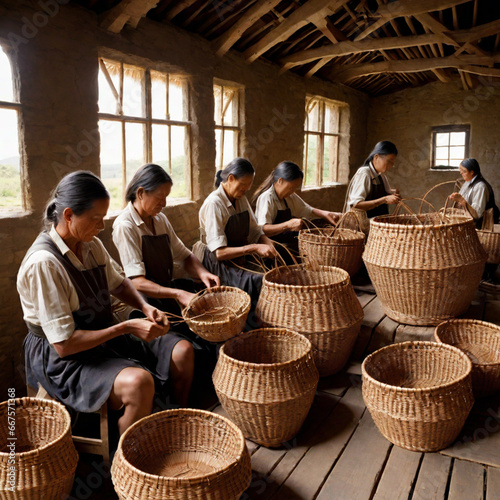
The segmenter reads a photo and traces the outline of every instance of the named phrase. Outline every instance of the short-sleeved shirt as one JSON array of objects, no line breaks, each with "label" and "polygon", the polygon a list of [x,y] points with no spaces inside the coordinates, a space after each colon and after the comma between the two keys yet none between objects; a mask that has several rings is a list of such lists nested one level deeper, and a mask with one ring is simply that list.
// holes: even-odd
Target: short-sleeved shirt
[{"label": "short-sleeved shirt", "polygon": [[354,207],[360,202],[365,201],[371,191],[372,185],[372,180],[378,176],[382,179],[386,192],[389,193],[391,188],[388,179],[384,173],[378,173],[371,162],[368,166],[363,166],[359,168],[353,177],[350,183],[347,195],[347,209],[349,210]]},{"label": "short-sleeved shirt", "polygon": [[263,234],[262,229],[258,224],[252,209],[246,197],[235,200],[234,206],[228,198],[221,183],[219,187],[208,196],[204,202],[199,212],[200,232],[202,240],[212,252],[219,248],[227,246],[227,238],[224,230],[228,221],[231,216],[243,212],[248,211],[250,216],[250,225],[248,239],[248,243],[256,243]]},{"label": "short-sleeved shirt", "polygon": [[[113,241],[118,250],[123,268],[127,277],[145,276],[146,272],[145,265],[143,261],[142,242],[142,236],[154,234],[149,228],[137,212],[132,203],[129,202],[127,206],[114,222],[112,235]],[[165,215],[161,212],[152,218],[156,235],[160,235],[167,234],[169,237],[173,261],[182,262],[191,255],[191,252],[184,244],[176,234],[173,228]]]},{"label": "short-sleeved shirt", "polygon": [[274,185],[271,185],[271,187],[265,191],[258,197],[256,205],[256,216],[258,224],[262,226],[266,224],[273,224],[277,214],[278,210],[285,210],[289,208],[293,217],[298,218],[310,218],[313,212],[313,207],[310,206],[295,193],[294,193],[285,199],[280,199],[276,193]]},{"label": "short-sleeved shirt", "polygon": [[481,181],[473,183],[476,177],[474,177],[471,181],[465,182],[459,192],[463,197],[469,205],[471,205],[477,214],[477,218],[480,219],[483,215],[486,208],[487,203],[489,199],[489,192],[487,186],[484,182]]},{"label": "short-sleeved shirt", "polygon": [[[78,310],[80,306],[78,295],[67,272],[57,258],[47,250],[38,250],[33,253],[21,263],[17,278],[17,288],[20,296],[24,320],[34,325],[41,326],[50,344],[64,341],[70,338],[75,329],[75,325],[72,313]],[[102,242],[96,236],[89,242],[82,243],[82,263],[69,248],[53,226],[49,234],[63,255],[67,255],[71,263],[79,270],[84,271],[104,264],[109,291],[119,287],[124,280],[124,276],[120,268],[107,252]]]}]

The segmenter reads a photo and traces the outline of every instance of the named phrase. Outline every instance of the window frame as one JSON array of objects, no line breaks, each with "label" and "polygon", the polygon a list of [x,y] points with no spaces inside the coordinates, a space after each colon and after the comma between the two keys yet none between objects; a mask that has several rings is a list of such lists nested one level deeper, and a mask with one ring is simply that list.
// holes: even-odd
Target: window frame
[{"label": "window frame", "polygon": [[[217,166],[217,140],[216,143],[216,170],[222,170],[228,162],[224,160],[224,141],[225,131],[227,130],[235,132],[234,144],[235,146],[235,157],[240,156],[241,146],[240,146],[242,134],[241,117],[241,108],[242,94],[244,86],[233,82],[225,82],[215,79],[213,83],[214,91],[216,86],[221,88],[220,110],[221,118],[221,125],[217,124],[216,120],[214,115],[214,134],[217,135],[217,130],[221,130],[220,153],[220,160]],[[234,98],[236,98],[236,106],[233,105],[233,120],[235,119],[237,125],[225,125],[224,120],[225,114],[229,105]],[[224,110],[224,89],[229,89],[234,92],[233,97],[228,102]],[[215,96],[214,98],[214,113],[215,111]]]},{"label": "window frame", "polygon": [[[307,95],[306,100],[304,130],[304,160],[303,164],[304,178],[304,184],[303,189],[312,189],[341,184],[339,179],[340,175],[340,143],[343,135],[341,131],[342,123],[341,124],[343,104],[338,102],[321,96],[313,95]],[[327,137],[335,137],[337,140],[337,155],[334,169],[330,169],[328,182],[323,180],[325,139]],[[316,160],[318,168],[316,169],[314,185],[306,185],[307,173],[308,156],[309,136],[314,135],[318,137],[318,144]],[[325,132],[325,126],[326,104],[335,109],[338,117],[338,132]],[[309,115],[313,110],[315,105],[319,105],[318,122],[318,131],[309,130]],[[335,170],[335,177],[333,174],[333,170]],[[311,103],[314,106],[310,107]]]},{"label": "window frame", "polygon": [[[166,125],[168,129],[168,164],[166,170],[171,176],[172,172],[171,126],[181,126],[185,128],[185,156],[186,160],[185,169],[186,197],[176,199],[186,199],[192,202],[192,121],[189,116],[189,89],[187,83],[187,76],[175,74],[138,62],[129,62],[118,57],[99,55],[99,66],[106,79],[111,90],[117,99],[119,114],[106,113],[98,112],[98,120],[113,121],[121,124],[122,150],[121,156],[122,160],[122,192],[124,197],[128,183],[127,176],[126,131],[126,123],[138,123],[143,125],[145,129],[143,145],[144,159],[146,163],[152,162],[153,149],[152,142],[153,134],[152,125]],[[124,65],[133,66],[144,71],[143,94],[144,98],[142,103],[144,116],[142,117],[123,115],[123,95]],[[183,103],[188,118],[184,121],[169,119],[169,79],[172,75],[183,80],[183,95],[188,101]],[[152,94],[151,89],[152,83],[151,72],[162,73],[166,78],[166,103],[167,119],[153,118],[152,107]],[[105,65],[104,59],[120,65],[119,84],[118,92]],[[99,173],[101,176],[101,165],[99,165]],[[123,207],[127,203],[122,199]]]},{"label": "window frame", "polygon": [[[432,127],[432,140],[431,163],[430,169],[434,171],[458,171],[459,167],[450,165],[435,166],[436,158],[436,137],[438,133],[442,133],[465,132],[464,159],[469,157],[470,143],[470,124],[461,124],[457,125],[444,125]],[[448,158],[449,160],[449,153]]]}]

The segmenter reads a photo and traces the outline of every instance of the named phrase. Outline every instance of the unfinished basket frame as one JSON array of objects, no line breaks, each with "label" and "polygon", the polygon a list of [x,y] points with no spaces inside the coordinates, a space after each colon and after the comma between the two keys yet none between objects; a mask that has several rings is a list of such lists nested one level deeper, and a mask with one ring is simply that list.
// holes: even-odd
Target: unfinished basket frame
[{"label": "unfinished basket frame", "polygon": [[471,379],[472,363],[461,350],[447,344],[419,341],[398,343],[382,348],[368,356],[362,364],[362,390],[365,403],[379,431],[391,442],[396,445],[411,451],[434,452],[445,448],[455,440],[463,426],[474,402]]}]

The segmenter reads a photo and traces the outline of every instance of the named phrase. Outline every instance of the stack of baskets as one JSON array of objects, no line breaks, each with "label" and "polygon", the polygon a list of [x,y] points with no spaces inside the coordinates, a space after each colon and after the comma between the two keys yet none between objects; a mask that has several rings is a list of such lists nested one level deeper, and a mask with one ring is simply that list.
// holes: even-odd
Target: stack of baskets
[{"label": "stack of baskets", "polygon": [[[62,404],[54,401],[25,397],[0,403],[0,474],[0,499],[38,499],[43,498],[54,499],[65,498],[70,493],[78,460],[78,455],[72,442],[69,414]],[[14,425],[8,426],[10,416]]]},{"label": "stack of baskets", "polygon": [[300,333],[311,341],[315,363],[321,377],[333,374],[343,368],[351,353],[363,320],[363,311],[351,285],[348,273],[340,268],[321,266],[314,270],[300,265],[279,267],[268,272],[264,276],[263,285],[256,309],[256,314],[261,322],[266,326],[285,328]]},{"label": "stack of baskets", "polygon": [[311,406],[319,379],[318,372],[314,364],[310,342],[303,336],[291,331],[270,328],[251,331],[226,342],[220,351],[219,359],[213,375],[214,385],[221,404],[231,418],[242,430],[245,436],[254,441],[265,446],[276,447],[294,437],[302,426]]}]

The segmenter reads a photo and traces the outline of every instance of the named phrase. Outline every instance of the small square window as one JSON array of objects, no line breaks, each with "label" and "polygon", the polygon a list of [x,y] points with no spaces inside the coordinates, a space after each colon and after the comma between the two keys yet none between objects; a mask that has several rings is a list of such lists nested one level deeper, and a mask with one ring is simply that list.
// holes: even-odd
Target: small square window
[{"label": "small square window", "polygon": [[450,126],[442,126],[433,128],[432,137],[433,148],[432,151],[432,160],[431,169],[436,170],[458,169],[460,162],[469,156],[469,149],[470,125],[452,125]]}]

